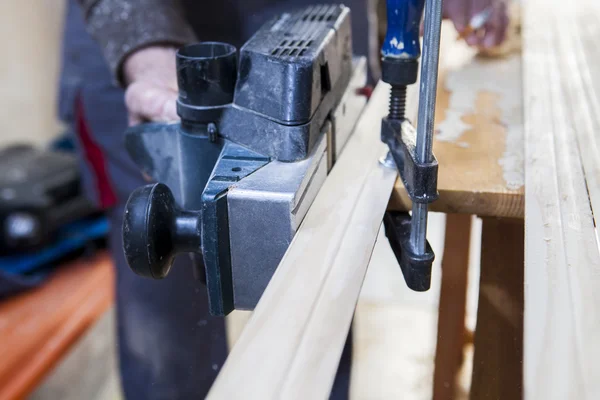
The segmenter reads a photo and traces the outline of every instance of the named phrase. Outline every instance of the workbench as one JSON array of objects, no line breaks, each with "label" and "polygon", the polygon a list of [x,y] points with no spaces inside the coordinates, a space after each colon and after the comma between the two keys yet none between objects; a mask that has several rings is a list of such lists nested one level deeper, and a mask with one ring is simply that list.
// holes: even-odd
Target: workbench
[{"label": "workbench", "polygon": [[[430,205],[430,210],[447,214],[445,242],[442,263],[442,283],[439,308],[438,337],[434,383],[434,399],[453,399],[455,389],[455,377],[462,363],[465,340],[465,312],[470,235],[472,214],[482,218],[480,287],[471,394],[471,398],[522,399],[524,223],[523,111],[521,73],[521,56],[518,52],[501,58],[489,59],[476,56],[475,51],[451,39],[457,34],[446,26],[443,33],[437,101],[434,153],[439,163],[438,187],[440,198]],[[397,182],[389,205],[391,209],[410,210],[410,201],[401,182]]]}]

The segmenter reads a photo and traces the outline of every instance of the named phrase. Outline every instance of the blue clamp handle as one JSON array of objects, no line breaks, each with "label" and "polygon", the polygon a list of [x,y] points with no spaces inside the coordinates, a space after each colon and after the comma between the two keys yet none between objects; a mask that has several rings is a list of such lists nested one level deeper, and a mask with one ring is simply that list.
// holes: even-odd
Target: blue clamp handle
[{"label": "blue clamp handle", "polygon": [[411,59],[417,60],[421,55],[420,40],[420,26],[422,18],[425,0],[387,0],[387,33],[381,51],[382,57],[411,60]]}]

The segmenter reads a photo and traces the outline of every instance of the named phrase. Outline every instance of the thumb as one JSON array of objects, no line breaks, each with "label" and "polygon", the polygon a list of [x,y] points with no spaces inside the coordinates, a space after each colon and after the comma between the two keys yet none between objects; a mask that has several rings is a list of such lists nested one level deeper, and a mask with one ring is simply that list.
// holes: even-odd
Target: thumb
[{"label": "thumb", "polygon": [[125,95],[125,103],[130,115],[130,124],[140,123],[145,121],[160,122],[167,122],[179,119],[176,109],[177,92],[170,88],[159,86],[147,82],[139,81],[131,84],[127,89]]}]

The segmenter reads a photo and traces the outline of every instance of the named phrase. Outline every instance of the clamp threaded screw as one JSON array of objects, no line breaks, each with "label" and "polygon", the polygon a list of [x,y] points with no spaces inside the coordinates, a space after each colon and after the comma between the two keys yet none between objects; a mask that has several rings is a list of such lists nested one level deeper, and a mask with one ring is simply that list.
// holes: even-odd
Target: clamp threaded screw
[{"label": "clamp threaded screw", "polygon": [[394,120],[403,120],[405,117],[406,104],[407,90],[407,86],[399,85],[392,85],[390,93],[389,106],[389,113],[388,118]]}]

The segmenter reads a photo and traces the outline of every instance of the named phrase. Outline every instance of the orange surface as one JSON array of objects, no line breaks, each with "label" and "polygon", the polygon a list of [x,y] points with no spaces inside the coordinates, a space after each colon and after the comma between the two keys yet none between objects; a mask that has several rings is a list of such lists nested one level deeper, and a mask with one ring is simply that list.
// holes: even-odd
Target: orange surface
[{"label": "orange surface", "polygon": [[113,302],[113,271],[112,264],[107,254],[102,253],[93,258],[75,261],[60,268],[43,286],[0,302],[0,400],[22,399],[31,392],[69,349],[108,308]]}]

